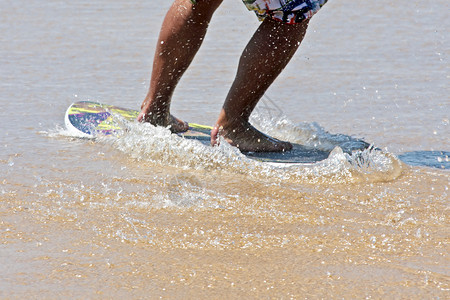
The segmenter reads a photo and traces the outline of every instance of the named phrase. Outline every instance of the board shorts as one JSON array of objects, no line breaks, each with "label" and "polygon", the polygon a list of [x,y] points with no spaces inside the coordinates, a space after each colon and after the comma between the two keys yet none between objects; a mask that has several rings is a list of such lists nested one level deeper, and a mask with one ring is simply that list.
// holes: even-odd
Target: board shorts
[{"label": "board shorts", "polygon": [[259,19],[259,20],[263,20],[268,17],[275,20],[290,24],[297,24],[311,18],[328,0],[243,0],[243,2],[250,11],[254,11]]}]

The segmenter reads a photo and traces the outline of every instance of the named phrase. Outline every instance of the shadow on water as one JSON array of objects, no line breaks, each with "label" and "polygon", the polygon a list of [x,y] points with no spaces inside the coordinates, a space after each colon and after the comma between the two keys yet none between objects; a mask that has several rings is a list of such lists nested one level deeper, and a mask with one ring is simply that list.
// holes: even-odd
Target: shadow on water
[{"label": "shadow on water", "polygon": [[398,158],[405,163],[414,166],[424,166],[442,169],[450,169],[450,163],[449,159],[450,151],[411,151],[398,155]]}]

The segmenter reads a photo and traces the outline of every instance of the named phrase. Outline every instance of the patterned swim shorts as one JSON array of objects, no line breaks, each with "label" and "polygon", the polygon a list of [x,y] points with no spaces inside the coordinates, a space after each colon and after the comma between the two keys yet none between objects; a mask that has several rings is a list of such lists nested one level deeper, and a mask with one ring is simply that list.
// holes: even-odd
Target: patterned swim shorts
[{"label": "patterned swim shorts", "polygon": [[254,11],[260,20],[262,20],[268,17],[285,23],[292,24],[300,23],[305,20],[310,18],[329,0],[243,0],[244,3],[250,11]]}]

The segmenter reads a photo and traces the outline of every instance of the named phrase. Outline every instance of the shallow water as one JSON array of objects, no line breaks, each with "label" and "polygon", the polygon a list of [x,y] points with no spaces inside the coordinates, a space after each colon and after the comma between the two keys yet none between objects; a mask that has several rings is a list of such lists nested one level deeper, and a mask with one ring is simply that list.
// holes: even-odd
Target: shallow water
[{"label": "shallow water", "polygon": [[[93,140],[76,138],[62,128],[65,109],[74,101],[91,100],[138,108],[147,90],[154,47],[162,18],[170,3],[123,1],[3,1],[0,17],[1,106],[0,199],[0,294],[2,298],[110,297],[219,298],[228,297],[321,298],[448,298],[450,286],[448,233],[449,177],[449,82],[447,1],[407,1],[363,3],[329,2],[312,21],[306,38],[296,56],[259,105],[251,121],[270,135],[332,151],[328,160],[311,165],[283,167],[253,162],[228,145],[212,148],[171,135],[168,130],[147,125],[129,124],[128,132],[120,136]],[[237,0],[227,0],[217,12],[202,49],[174,95],[173,112],[185,120],[212,125],[233,78],[239,55],[259,22]],[[384,151],[367,151],[349,156],[335,147],[345,135],[363,138]]]}]

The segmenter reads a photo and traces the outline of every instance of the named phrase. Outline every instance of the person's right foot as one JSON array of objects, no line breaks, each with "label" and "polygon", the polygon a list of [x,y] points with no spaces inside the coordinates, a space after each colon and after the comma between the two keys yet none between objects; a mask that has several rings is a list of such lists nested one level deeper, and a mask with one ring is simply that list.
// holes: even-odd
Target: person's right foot
[{"label": "person's right foot", "polygon": [[230,144],[238,148],[243,152],[282,152],[292,150],[292,145],[291,143],[279,140],[266,135],[258,130],[249,123],[244,121],[241,121],[231,125],[227,124],[216,124],[211,133],[211,145],[218,145],[219,141],[219,136],[221,136]]},{"label": "person's right foot", "polygon": [[189,127],[188,123],[181,120],[177,118],[172,115],[168,115],[167,117],[164,117],[159,114],[146,113],[145,114],[143,109],[138,116],[137,119],[140,122],[148,122],[156,126],[161,126],[166,127],[170,126],[169,129],[170,129],[172,133],[178,133],[188,131]]}]

